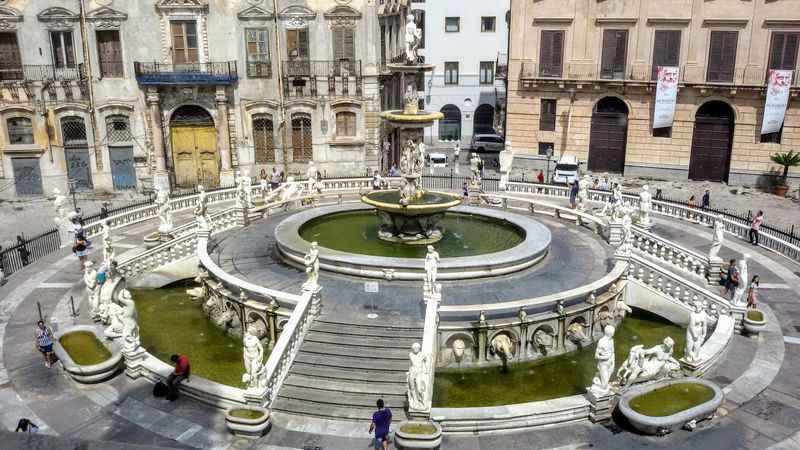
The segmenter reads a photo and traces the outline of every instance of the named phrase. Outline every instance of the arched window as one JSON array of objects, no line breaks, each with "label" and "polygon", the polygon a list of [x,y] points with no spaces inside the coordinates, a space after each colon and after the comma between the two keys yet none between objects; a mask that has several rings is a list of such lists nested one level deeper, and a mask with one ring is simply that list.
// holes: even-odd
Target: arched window
[{"label": "arched window", "polygon": [[307,161],[313,158],[312,140],[311,117],[309,114],[301,113],[292,115],[292,133],[293,161]]},{"label": "arched window", "polygon": [[441,111],[445,117],[439,121],[439,140],[461,140],[461,113],[458,107],[450,104],[444,106]]},{"label": "arched window", "polygon": [[348,111],[344,111],[336,114],[336,135],[342,137],[356,137],[356,113]]},{"label": "arched window", "polygon": [[13,117],[6,120],[9,144],[16,145],[33,144],[34,142],[32,126],[32,122],[30,118],[24,117]]},{"label": "arched window", "polygon": [[486,104],[482,104],[475,110],[474,117],[473,134],[489,134],[494,133],[494,108],[490,105]]},{"label": "arched window", "polygon": [[65,147],[85,147],[87,144],[87,135],[84,121],[81,117],[73,116],[65,117],[61,119],[63,141]]},{"label": "arched window", "polygon": [[123,115],[113,115],[106,118],[106,141],[111,145],[121,143],[128,143],[132,141],[132,137],[128,117]]},{"label": "arched window", "polygon": [[253,117],[252,123],[253,139],[255,151],[255,162],[258,164],[275,163],[274,129],[273,122],[270,115],[265,114],[258,114]]}]

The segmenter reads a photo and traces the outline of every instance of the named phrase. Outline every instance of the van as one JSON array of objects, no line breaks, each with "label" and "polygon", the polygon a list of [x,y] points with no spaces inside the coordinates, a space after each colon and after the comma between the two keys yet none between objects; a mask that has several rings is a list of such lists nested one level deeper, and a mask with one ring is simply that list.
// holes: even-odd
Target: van
[{"label": "van", "polygon": [[448,156],[442,153],[430,153],[427,155],[429,167],[434,168],[447,168],[447,164]]},{"label": "van", "polygon": [[552,178],[552,182],[555,183],[569,184],[578,178],[579,174],[579,162],[576,156],[567,155],[561,157],[556,164],[555,167]]},{"label": "van", "polygon": [[477,134],[472,137],[471,147],[472,151],[479,152],[499,152],[504,150],[505,144],[504,138],[495,134]]}]

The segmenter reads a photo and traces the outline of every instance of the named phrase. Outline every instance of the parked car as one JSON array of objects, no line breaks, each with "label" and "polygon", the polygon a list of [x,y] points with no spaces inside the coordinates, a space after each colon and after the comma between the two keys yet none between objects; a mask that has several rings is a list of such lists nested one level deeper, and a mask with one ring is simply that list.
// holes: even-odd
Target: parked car
[{"label": "parked car", "polygon": [[477,134],[472,137],[471,147],[472,151],[481,152],[499,152],[504,150],[505,144],[504,138],[495,134]]},{"label": "parked car", "polygon": [[578,178],[580,164],[576,156],[568,155],[561,157],[556,164],[555,167],[552,178],[553,183],[559,183],[568,184]]},{"label": "parked car", "polygon": [[428,153],[427,155],[428,163],[429,167],[436,168],[447,168],[448,157],[443,153]]}]

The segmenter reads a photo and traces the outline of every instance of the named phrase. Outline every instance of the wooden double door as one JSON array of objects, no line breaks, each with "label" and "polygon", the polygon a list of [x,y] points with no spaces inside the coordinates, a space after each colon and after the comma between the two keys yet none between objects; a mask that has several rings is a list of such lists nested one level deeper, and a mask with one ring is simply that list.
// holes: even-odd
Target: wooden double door
[{"label": "wooden double door", "polygon": [[213,125],[182,125],[171,127],[171,144],[176,186],[190,188],[201,184],[205,187],[217,187],[219,183],[219,157],[216,142],[216,131]]},{"label": "wooden double door", "polygon": [[626,149],[628,117],[626,113],[612,112],[596,112],[592,115],[588,161],[588,170],[598,172],[622,173],[624,170]]}]

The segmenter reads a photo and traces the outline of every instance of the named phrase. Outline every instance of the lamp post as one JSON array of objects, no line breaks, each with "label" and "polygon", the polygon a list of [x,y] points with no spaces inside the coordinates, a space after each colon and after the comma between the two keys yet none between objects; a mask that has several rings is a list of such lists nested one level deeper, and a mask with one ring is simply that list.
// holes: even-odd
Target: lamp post
[{"label": "lamp post", "polygon": [[552,146],[548,146],[546,150],[547,160],[547,173],[545,181],[547,185],[551,182],[550,176],[550,166],[551,158],[553,154],[553,148]]}]

